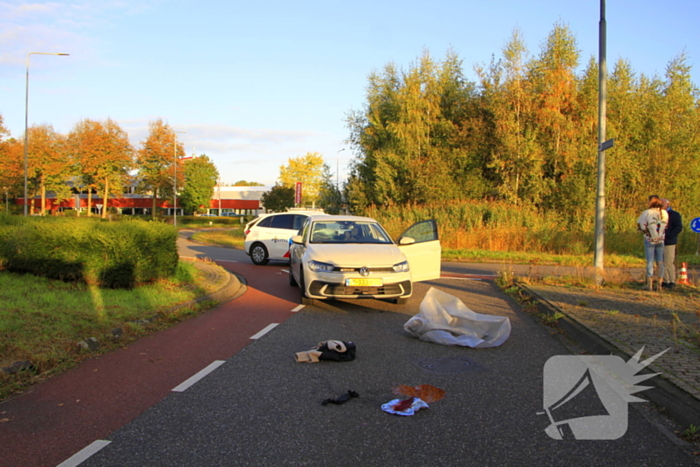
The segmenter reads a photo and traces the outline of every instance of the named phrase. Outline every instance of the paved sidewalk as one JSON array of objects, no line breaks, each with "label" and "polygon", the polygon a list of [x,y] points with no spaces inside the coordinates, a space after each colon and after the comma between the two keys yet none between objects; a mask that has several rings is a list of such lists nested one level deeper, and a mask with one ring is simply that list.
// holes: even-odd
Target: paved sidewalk
[{"label": "paved sidewalk", "polygon": [[640,290],[606,289],[594,290],[585,288],[541,285],[526,285],[526,289],[551,312],[561,312],[565,318],[558,323],[564,329],[568,323],[567,333],[575,340],[590,341],[584,347],[605,345],[613,353],[621,352],[630,357],[644,346],[643,358],[648,358],[667,349],[669,350],[648,367],[653,371],[661,373],[662,379],[673,384],[664,384],[655,377],[646,384],[657,388],[641,393],[643,398],[659,398],[658,403],[667,408],[672,415],[682,423],[700,425],[700,307],[695,296],[674,291],[652,292]]}]

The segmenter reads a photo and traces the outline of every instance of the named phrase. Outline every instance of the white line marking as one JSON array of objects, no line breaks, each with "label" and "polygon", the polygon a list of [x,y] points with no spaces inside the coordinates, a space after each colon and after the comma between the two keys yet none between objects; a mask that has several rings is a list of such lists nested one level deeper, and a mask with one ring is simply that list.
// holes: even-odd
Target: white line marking
[{"label": "white line marking", "polygon": [[476,278],[460,277],[440,277],[440,279],[447,280],[456,280],[475,281],[480,281],[484,279],[480,278]]},{"label": "white line marking", "polygon": [[225,362],[222,360],[218,360],[213,362],[205,368],[200,371],[176,387],[171,392],[183,392],[193,385],[206,376]]},{"label": "white line marking", "polygon": [[253,336],[250,337],[251,340],[255,340],[260,338],[270,331],[276,327],[280,323],[271,323],[263,329]]},{"label": "white line marking", "polygon": [[290,273],[291,272],[287,269],[282,269],[280,270],[286,273]]},{"label": "white line marking", "polygon": [[106,446],[111,443],[111,441],[103,440],[97,440],[92,443],[57,466],[58,467],[76,467]]},{"label": "white line marking", "polygon": [[[236,263],[239,261],[231,260],[218,259],[206,258],[212,261],[227,262],[231,262]],[[204,258],[197,257],[193,257],[189,256],[189,257],[184,256],[180,256],[181,259],[194,260],[201,260]]]},{"label": "white line marking", "polygon": [[299,305],[290,311],[293,312],[297,312],[304,308],[306,306],[302,304],[300,305]]}]

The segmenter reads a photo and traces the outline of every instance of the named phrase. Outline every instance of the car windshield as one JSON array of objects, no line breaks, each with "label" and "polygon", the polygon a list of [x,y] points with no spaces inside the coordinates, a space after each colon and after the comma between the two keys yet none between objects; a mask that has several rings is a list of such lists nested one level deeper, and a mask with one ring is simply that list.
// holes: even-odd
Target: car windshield
[{"label": "car windshield", "polygon": [[389,244],[393,243],[391,239],[388,235],[378,223],[374,222],[342,221],[334,221],[324,220],[313,223],[310,236],[310,243],[359,244]]}]

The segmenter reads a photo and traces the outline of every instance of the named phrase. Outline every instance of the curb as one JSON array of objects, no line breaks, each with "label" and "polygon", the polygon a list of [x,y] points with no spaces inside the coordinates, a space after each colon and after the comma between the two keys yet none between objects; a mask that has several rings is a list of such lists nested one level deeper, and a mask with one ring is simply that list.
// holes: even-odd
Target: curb
[{"label": "curb", "polygon": [[198,298],[176,305],[173,310],[197,304],[206,301],[213,301],[219,304],[235,299],[243,295],[247,290],[247,282],[243,277],[225,270],[219,266],[197,260],[192,260],[188,259],[197,269],[214,278],[211,282],[223,282],[224,284],[221,288]]},{"label": "curb", "polygon": [[[567,336],[588,352],[599,355],[614,354],[628,360],[634,355],[627,349],[623,349],[590,330],[533,290],[522,284],[518,284],[519,288],[531,299],[536,302],[538,310],[542,313],[550,315],[558,312],[564,315],[557,323],[557,327],[565,332]],[[661,373],[658,377],[646,381],[644,385],[653,386],[653,390],[645,391],[643,394],[647,399],[666,409],[668,415],[683,426],[697,425],[700,420],[700,405],[695,397],[675,384],[657,368],[654,372]]]}]

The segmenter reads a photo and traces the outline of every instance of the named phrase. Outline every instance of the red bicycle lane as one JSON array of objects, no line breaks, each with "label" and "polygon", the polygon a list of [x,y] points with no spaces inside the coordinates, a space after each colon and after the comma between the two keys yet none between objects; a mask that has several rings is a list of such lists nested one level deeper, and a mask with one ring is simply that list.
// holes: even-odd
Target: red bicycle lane
[{"label": "red bicycle lane", "polygon": [[289,318],[299,303],[299,290],[289,287],[287,273],[275,266],[259,267],[244,263],[220,262],[222,266],[244,277],[247,283],[247,291],[236,299],[218,305],[205,313],[170,328],[140,339],[122,349],[87,360],[68,372],[55,376],[0,404],[0,466],[25,467],[56,466],[96,440],[103,439],[167,396],[175,387],[215,361],[230,358],[252,341],[251,337],[272,323],[280,323]]}]

